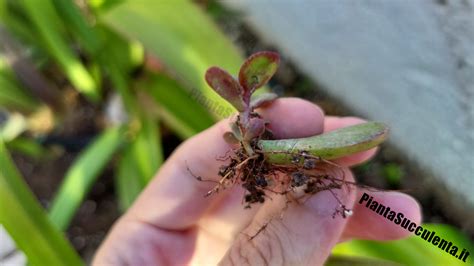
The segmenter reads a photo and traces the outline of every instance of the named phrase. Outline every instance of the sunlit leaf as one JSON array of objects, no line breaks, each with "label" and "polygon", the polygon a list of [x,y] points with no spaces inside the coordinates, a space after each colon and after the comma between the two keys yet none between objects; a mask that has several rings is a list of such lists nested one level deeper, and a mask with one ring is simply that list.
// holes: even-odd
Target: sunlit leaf
[{"label": "sunlit leaf", "polygon": [[116,169],[115,181],[117,198],[118,196],[119,207],[122,212],[126,211],[131,205],[142,190],[144,186],[142,180],[141,175],[135,160],[131,145],[126,148],[122,154],[122,156],[118,163],[118,167]]},{"label": "sunlit leaf", "polygon": [[[197,89],[190,93],[185,90],[182,86],[175,81],[163,75],[157,75],[153,74],[146,80],[137,85],[139,88],[149,93],[159,105],[159,114],[160,118],[165,124],[176,132],[181,138],[187,138],[209,127],[214,124],[214,120],[208,111],[203,106],[210,101],[206,98]],[[227,116],[233,109],[229,108],[227,109],[215,109],[214,113],[226,113],[222,116]],[[210,108],[220,108],[216,105]]]},{"label": "sunlit leaf", "polygon": [[78,41],[89,53],[94,54],[101,48],[101,41],[98,34],[88,21],[86,21],[86,17],[82,13],[78,6],[76,5],[74,1],[68,0],[51,0],[58,14],[61,14],[60,18],[63,20],[68,27],[68,30],[75,36]]},{"label": "sunlit leaf", "polygon": [[15,79],[13,74],[0,54],[0,105],[8,108],[26,112],[30,112],[34,110],[39,106],[38,102],[31,95],[27,93]]},{"label": "sunlit leaf", "polygon": [[26,255],[28,259],[28,264],[33,265],[82,265],[80,258],[66,239],[49,220],[45,212],[37,201],[20,175],[10,158],[5,148],[3,141],[0,138],[0,223],[5,227],[9,234],[14,240],[18,248],[22,250]]},{"label": "sunlit leaf", "polygon": [[36,38],[34,34],[31,30],[31,26],[29,22],[22,18],[22,14],[18,14],[17,10],[12,10],[11,5],[12,1],[0,0],[0,20],[3,25],[5,25],[8,30],[10,34],[15,34],[19,39],[24,40],[30,43],[34,42]]},{"label": "sunlit leaf", "polygon": [[62,25],[58,14],[54,8],[53,4],[49,1],[25,0],[19,2],[30,20],[31,20],[40,39],[40,44],[44,44],[45,48],[55,60],[59,63],[74,86],[81,92],[92,100],[96,101],[100,98],[99,89],[88,71],[80,61],[74,54],[65,39],[61,34],[61,30]]},{"label": "sunlit leaf", "polygon": [[346,256],[330,256],[328,260],[323,264],[326,266],[370,266],[374,265],[381,266],[400,266],[402,265],[394,262],[384,260],[369,258],[365,258]]},{"label": "sunlit leaf", "polygon": [[16,151],[21,153],[32,157],[36,159],[48,158],[49,155],[47,149],[46,149],[38,143],[32,139],[27,138],[23,137],[18,137],[6,143],[8,149],[11,150]]},{"label": "sunlit leaf", "polygon": [[[412,235],[410,238],[396,241],[383,242],[360,240],[355,240],[339,244],[335,247],[332,254],[339,255],[370,258],[377,258],[391,261],[410,266],[427,265],[472,265],[474,261],[472,255],[467,258],[466,262],[461,261],[438,247],[424,240],[419,236]],[[464,248],[472,253],[474,249],[474,245],[470,242],[468,238],[452,226],[440,224],[424,224],[423,227],[431,231],[435,231],[436,235],[450,242],[459,247],[458,255]]]},{"label": "sunlit leaf", "polygon": [[171,70],[188,89],[196,89],[207,101],[212,103],[208,109],[215,118],[223,118],[228,112],[220,112],[217,110],[233,109],[232,105],[223,100],[210,89],[203,78],[207,69],[211,66],[218,66],[232,73],[237,73],[242,59],[234,45],[220,32],[216,26],[197,5],[187,0],[177,0],[172,2],[148,0],[136,0],[119,3],[99,17],[108,25],[129,37],[136,39],[143,43],[144,47],[160,59],[167,68]]},{"label": "sunlit leaf", "polygon": [[158,121],[150,116],[144,115],[141,118],[141,128],[132,146],[134,156],[141,174],[143,187],[150,181],[163,161],[163,157],[161,143],[161,136],[158,125]]},{"label": "sunlit leaf", "polygon": [[125,0],[88,0],[86,1],[90,4],[88,5],[97,12],[103,12],[109,9],[122,2],[127,1]]},{"label": "sunlit leaf", "polygon": [[123,141],[124,135],[121,127],[114,127],[108,129],[99,136],[85,151],[80,154],[78,158],[69,169],[61,185],[57,194],[54,198],[50,211],[50,218],[56,226],[62,230],[66,230],[75,213],[102,170]]},{"label": "sunlit leaf", "polygon": [[103,49],[99,50],[99,53],[95,55],[101,63],[103,67],[108,67],[112,64],[128,77],[132,71],[138,66],[142,64],[144,60],[144,50],[140,42],[128,40],[118,33],[114,31],[107,26],[100,23],[97,27],[97,31],[100,35],[101,39],[103,39]]},{"label": "sunlit leaf", "polygon": [[119,164],[117,176],[116,177],[120,206],[123,211],[127,209],[133,202],[138,195],[145,187],[154,176],[163,162],[163,154],[159,126],[158,121],[149,115],[143,114],[140,120],[141,126],[136,136],[129,145],[123,154]]}]

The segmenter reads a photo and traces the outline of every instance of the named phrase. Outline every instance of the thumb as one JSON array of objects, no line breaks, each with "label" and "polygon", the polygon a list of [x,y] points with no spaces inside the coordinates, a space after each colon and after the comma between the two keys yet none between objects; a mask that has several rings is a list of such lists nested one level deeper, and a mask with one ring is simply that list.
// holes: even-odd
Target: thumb
[{"label": "thumb", "polygon": [[[293,199],[290,204],[285,196],[272,196],[271,200],[267,199],[264,206],[260,209],[248,227],[237,238],[219,264],[222,265],[322,265],[329,255],[333,247],[338,241],[347,222],[340,214],[333,215],[337,209],[341,212],[341,203],[349,209],[353,207],[356,192],[343,185],[343,188],[323,191],[311,196],[304,202],[298,203]],[[351,173],[347,170],[346,177],[353,179]]]}]

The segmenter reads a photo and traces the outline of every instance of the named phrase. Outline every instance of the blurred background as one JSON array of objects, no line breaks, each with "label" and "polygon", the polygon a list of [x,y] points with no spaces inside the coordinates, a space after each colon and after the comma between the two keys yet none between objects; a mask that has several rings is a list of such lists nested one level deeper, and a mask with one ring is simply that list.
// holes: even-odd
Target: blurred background
[{"label": "blurred background", "polygon": [[[77,265],[88,263],[113,223],[129,206],[173,150],[183,141],[232,113],[232,107],[217,96],[206,84],[203,77],[207,67],[217,65],[235,75],[246,56],[266,49],[279,52],[282,58],[281,66],[267,88],[282,96],[302,97],[320,105],[328,115],[356,116],[385,122],[391,126],[390,142],[382,146],[377,157],[372,161],[354,168],[358,182],[378,188],[400,190],[414,196],[422,206],[425,226],[450,241],[473,252],[474,220],[474,44],[474,2],[469,0],[396,1],[296,1],[128,0],[0,0],[0,265]],[[432,245],[414,236],[404,240],[390,242],[354,241],[338,245],[328,265],[390,263],[410,265],[467,265]]]}]

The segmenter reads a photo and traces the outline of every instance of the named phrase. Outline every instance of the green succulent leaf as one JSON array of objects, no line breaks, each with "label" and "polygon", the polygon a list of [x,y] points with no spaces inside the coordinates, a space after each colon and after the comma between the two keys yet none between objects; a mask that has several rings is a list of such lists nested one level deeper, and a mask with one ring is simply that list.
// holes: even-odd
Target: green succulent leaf
[{"label": "green succulent leaf", "polygon": [[268,51],[264,51],[253,54],[249,57],[243,64],[240,70],[239,75],[239,80],[240,84],[244,90],[252,92],[266,84],[275,73],[278,67],[279,63],[279,56],[277,53]]},{"label": "green succulent leaf", "polygon": [[209,86],[217,92],[221,97],[225,99],[234,106],[237,110],[242,111],[245,109],[245,104],[242,98],[242,89],[237,81],[228,73],[224,70],[218,67],[210,67],[205,74],[205,78]]},{"label": "green succulent leaf", "polygon": [[381,143],[387,138],[389,129],[385,124],[378,122],[369,122],[339,129],[323,134],[306,138],[277,140],[259,140],[259,146],[267,158],[267,162],[278,164],[291,164],[293,156],[304,151],[313,156],[319,157],[323,159],[335,159],[370,149]]}]

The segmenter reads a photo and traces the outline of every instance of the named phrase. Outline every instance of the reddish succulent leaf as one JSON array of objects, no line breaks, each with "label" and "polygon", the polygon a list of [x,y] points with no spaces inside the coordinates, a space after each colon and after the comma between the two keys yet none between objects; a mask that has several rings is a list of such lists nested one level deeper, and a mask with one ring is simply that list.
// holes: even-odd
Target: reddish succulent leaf
[{"label": "reddish succulent leaf", "polygon": [[256,96],[252,98],[250,105],[252,109],[260,107],[270,103],[275,100],[278,96],[277,94],[273,93],[263,93],[261,94]]},{"label": "reddish succulent leaf", "polygon": [[265,127],[266,123],[265,120],[258,118],[254,118],[250,120],[249,125],[245,133],[244,140],[250,140],[261,135],[265,132]]},{"label": "reddish succulent leaf", "polygon": [[239,139],[237,139],[237,137],[231,132],[225,132],[223,135],[224,140],[229,144],[236,144],[240,143]]},{"label": "reddish succulent leaf", "polygon": [[276,52],[262,51],[264,52],[259,52],[252,55],[245,61],[240,70],[239,75],[239,80],[240,84],[244,90],[250,90],[251,93],[256,89],[261,87],[266,84],[275,73],[278,67],[279,61],[279,56]]},{"label": "reddish succulent leaf", "polygon": [[210,67],[205,74],[205,78],[209,86],[215,90],[221,97],[225,99],[233,105],[238,111],[242,111],[245,109],[245,105],[242,99],[242,89],[239,84],[230,74],[223,70],[217,67]]}]

